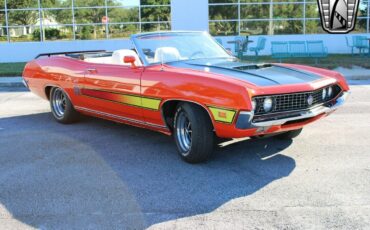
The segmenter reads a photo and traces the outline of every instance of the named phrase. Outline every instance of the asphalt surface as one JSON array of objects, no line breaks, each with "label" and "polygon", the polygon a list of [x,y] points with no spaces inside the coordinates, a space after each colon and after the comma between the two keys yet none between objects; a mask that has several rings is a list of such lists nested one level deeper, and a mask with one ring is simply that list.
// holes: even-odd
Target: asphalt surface
[{"label": "asphalt surface", "polygon": [[272,139],[246,140],[231,144],[223,143],[224,147],[217,148],[211,161],[205,164],[189,165],[179,159],[172,138],[150,131],[93,118],[85,118],[77,124],[63,125],[56,123],[49,112],[48,103],[27,92],[0,92],[0,229],[7,229],[187,229],[370,229],[370,85],[352,85],[352,94],[347,104],[334,114],[305,128],[301,136],[292,142]]}]

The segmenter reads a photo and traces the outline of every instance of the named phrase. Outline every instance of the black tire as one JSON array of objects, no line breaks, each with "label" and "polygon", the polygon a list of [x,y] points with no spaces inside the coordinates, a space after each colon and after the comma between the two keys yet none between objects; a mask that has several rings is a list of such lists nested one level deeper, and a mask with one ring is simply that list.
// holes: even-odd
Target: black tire
[{"label": "black tire", "polygon": [[[204,109],[198,106],[187,103],[180,103],[177,108],[174,119],[174,128],[173,135],[180,155],[183,160],[189,163],[199,163],[204,162],[208,160],[212,154],[215,140],[214,136],[213,127],[210,119],[208,115]],[[191,142],[186,145],[187,140]]]},{"label": "black tire", "polygon": [[66,93],[60,88],[55,87],[51,89],[50,94],[50,105],[53,116],[57,122],[64,124],[68,124],[76,122],[79,118],[79,114],[74,108]]},{"label": "black tire", "polygon": [[301,128],[302,129],[294,130],[290,131],[279,134],[275,136],[275,137],[279,139],[288,140],[293,139],[299,136],[303,129]]}]

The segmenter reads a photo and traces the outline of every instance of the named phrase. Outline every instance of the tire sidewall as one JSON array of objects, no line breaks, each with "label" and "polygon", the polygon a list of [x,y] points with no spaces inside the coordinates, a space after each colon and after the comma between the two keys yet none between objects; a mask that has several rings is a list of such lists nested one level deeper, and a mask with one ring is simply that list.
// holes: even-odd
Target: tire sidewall
[{"label": "tire sidewall", "polygon": [[[212,123],[206,112],[200,107],[187,103],[181,103],[176,110],[174,121],[174,131],[173,135],[176,143],[179,154],[183,160],[189,163],[200,163],[204,162],[208,160],[212,154],[214,145],[214,135]],[[181,147],[178,139],[177,132],[178,125],[180,115],[184,115],[188,119],[191,124],[191,130],[192,130],[190,147],[189,150],[185,152]]]},{"label": "tire sidewall", "polygon": [[[63,89],[58,87],[55,87],[51,89],[49,99],[50,97],[50,103],[51,111],[55,120],[59,121],[57,122],[68,124],[66,123],[71,123],[78,119],[77,114],[77,112],[75,111],[73,106],[70,100],[68,95]],[[66,99],[66,105],[65,110],[63,116],[60,117],[55,113],[53,105],[54,95],[54,94],[56,90],[60,90],[64,95]]]},{"label": "tire sidewall", "polygon": [[54,118],[58,121],[62,121],[65,116],[65,114],[67,109],[65,109],[64,114],[64,115],[60,117],[60,116],[57,115],[54,109],[54,108],[53,104],[55,91],[58,89],[61,90],[64,95],[65,95],[64,91],[59,88],[55,87],[51,89],[49,99],[50,97],[50,103],[51,111],[53,115]]},{"label": "tire sidewall", "polygon": [[192,119],[191,118],[185,110],[184,110],[182,105],[180,105],[177,109],[175,115],[173,126],[174,127],[174,131],[173,135],[175,140],[175,142],[180,153],[182,157],[188,157],[191,152],[192,148],[193,140],[191,140],[191,144],[189,150],[185,152],[184,152],[179,143],[178,137],[177,134],[177,122],[178,118],[181,113],[184,113],[187,118],[188,118],[191,123],[192,121]]}]

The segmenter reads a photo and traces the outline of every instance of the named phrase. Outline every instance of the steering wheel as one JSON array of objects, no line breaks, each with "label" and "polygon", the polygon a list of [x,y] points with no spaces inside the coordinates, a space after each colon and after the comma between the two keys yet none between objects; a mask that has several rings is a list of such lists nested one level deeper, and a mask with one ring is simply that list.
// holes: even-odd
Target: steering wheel
[{"label": "steering wheel", "polygon": [[201,55],[205,56],[203,52],[201,51],[198,51],[194,52],[194,53],[190,55],[189,59],[191,59],[195,56],[197,55]]}]

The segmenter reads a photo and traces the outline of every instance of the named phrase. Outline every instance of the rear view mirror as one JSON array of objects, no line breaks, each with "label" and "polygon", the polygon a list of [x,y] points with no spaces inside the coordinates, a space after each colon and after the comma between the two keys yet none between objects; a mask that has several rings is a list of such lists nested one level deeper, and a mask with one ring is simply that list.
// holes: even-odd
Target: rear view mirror
[{"label": "rear view mirror", "polygon": [[134,56],[124,56],[124,63],[129,64],[131,64],[132,68],[136,68],[137,66],[135,65],[136,59]]}]

